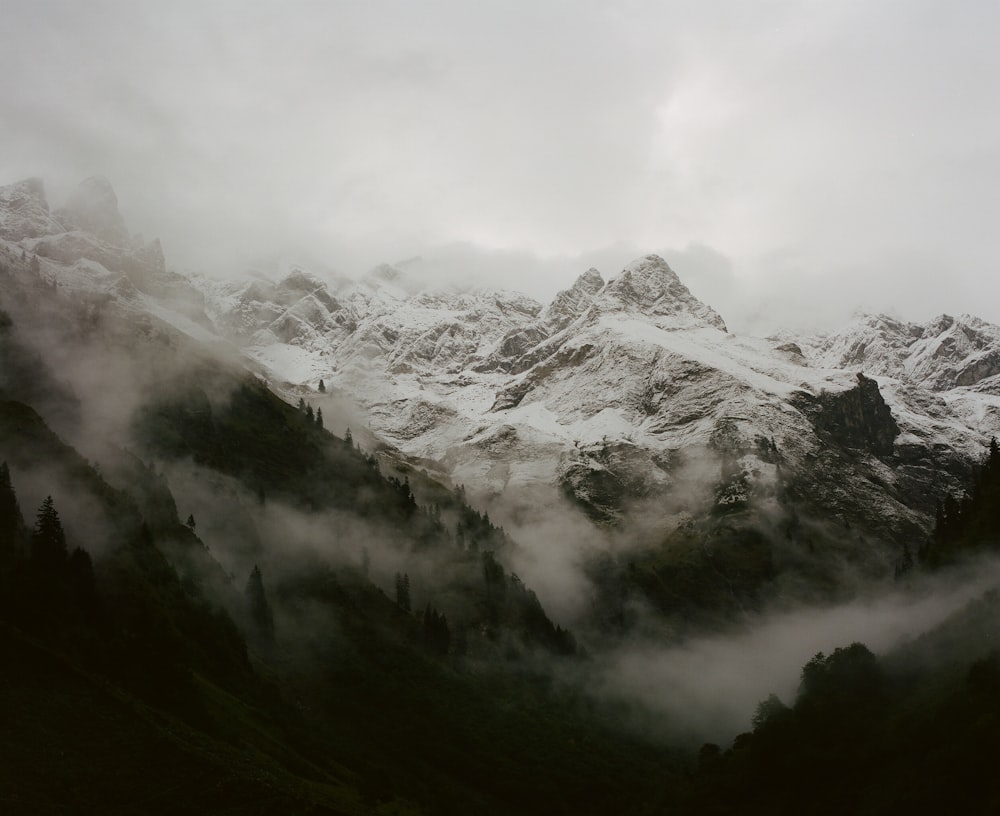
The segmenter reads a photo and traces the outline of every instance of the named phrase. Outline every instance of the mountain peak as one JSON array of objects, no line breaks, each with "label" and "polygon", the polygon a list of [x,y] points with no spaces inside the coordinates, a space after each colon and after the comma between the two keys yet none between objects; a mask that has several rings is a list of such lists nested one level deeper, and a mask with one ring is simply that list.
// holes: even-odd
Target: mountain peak
[{"label": "mountain peak", "polygon": [[638,312],[661,318],[668,318],[666,328],[681,328],[710,327],[726,331],[725,323],[713,309],[694,297],[662,257],[652,254],[636,260],[625,266],[621,274],[607,283],[600,296],[602,311],[615,311]]},{"label": "mountain peak", "polygon": [[69,226],[90,232],[102,239],[115,244],[124,244],[128,238],[127,229],[118,208],[118,200],[110,181],[105,176],[93,176],[82,181],[71,195],[65,205],[57,213]]},{"label": "mountain peak", "polygon": [[565,327],[592,306],[597,295],[605,287],[605,282],[596,268],[591,268],[579,276],[571,288],[558,293],[542,315],[542,320],[549,325],[550,329],[557,331]]},{"label": "mountain peak", "polygon": [[318,289],[325,288],[325,284],[314,274],[297,266],[293,266],[288,273],[277,285],[279,289],[306,294]]},{"label": "mountain peak", "polygon": [[595,295],[600,289],[604,287],[605,282],[599,271],[596,268],[592,267],[580,275],[574,283],[571,289],[576,290],[581,290]]},{"label": "mountain peak", "polygon": [[42,204],[47,211],[48,205],[45,194],[43,181],[36,177],[31,177],[12,184],[0,187],[0,199],[6,207],[14,207],[21,206],[31,203]]},{"label": "mountain peak", "polygon": [[61,232],[61,226],[52,218],[46,198],[42,180],[37,178],[28,178],[12,184],[0,187],[0,238],[16,241],[27,238]]}]

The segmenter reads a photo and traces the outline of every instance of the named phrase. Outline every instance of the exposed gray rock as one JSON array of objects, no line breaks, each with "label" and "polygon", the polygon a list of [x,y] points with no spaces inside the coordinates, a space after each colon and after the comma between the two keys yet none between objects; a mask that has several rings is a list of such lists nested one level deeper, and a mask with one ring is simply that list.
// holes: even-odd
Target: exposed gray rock
[{"label": "exposed gray rock", "polygon": [[63,207],[57,210],[55,214],[68,230],[81,230],[113,245],[122,246],[129,243],[129,236],[123,219],[118,207],[118,199],[110,182],[104,176],[93,176],[81,182]]}]

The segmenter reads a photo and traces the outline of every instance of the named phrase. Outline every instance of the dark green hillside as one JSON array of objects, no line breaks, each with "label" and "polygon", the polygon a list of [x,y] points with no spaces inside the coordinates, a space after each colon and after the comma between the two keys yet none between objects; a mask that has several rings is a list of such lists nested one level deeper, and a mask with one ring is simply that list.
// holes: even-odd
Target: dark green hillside
[{"label": "dark green hillside", "polygon": [[938,502],[935,527],[931,537],[920,550],[920,561],[931,569],[943,566],[984,551],[995,550],[1000,546],[1000,446],[994,438],[982,463],[975,471],[968,491],[961,496],[949,495]]},{"label": "dark green hillside", "polygon": [[1000,785],[994,769],[1000,746],[1000,595],[995,591],[974,602],[936,630],[881,660],[859,643],[814,658],[804,668],[797,698],[788,706],[773,696],[758,706],[752,733],[740,735],[728,750],[707,744],[701,751],[698,769],[682,810],[693,814],[894,814],[939,813],[992,814],[1000,811]]},{"label": "dark green hillside", "polygon": [[436,586],[414,588],[437,599],[409,612],[368,581],[359,568],[277,558],[266,540],[261,555],[284,567],[273,582],[265,569],[256,600],[273,610],[273,636],[236,628],[232,620],[252,620],[250,595],[231,585],[192,530],[180,521],[166,481],[141,460],[124,453],[106,470],[129,489],[114,488],[27,405],[0,404],[0,452],[12,462],[10,491],[16,504],[18,475],[59,485],[69,507],[90,506],[87,526],[74,526],[75,511],[60,516],[68,550],[90,553],[82,573],[66,553],[40,571],[31,559],[31,524],[13,525],[9,580],[3,584],[3,647],[15,666],[4,689],[6,709],[0,749],[7,761],[1,783],[8,812],[43,813],[78,807],[128,813],[192,812],[406,812],[412,801],[434,813],[613,812],[654,812],[673,762],[665,751],[614,726],[616,715],[553,680],[547,661],[573,651],[572,638],[549,621],[533,593],[501,567],[473,535],[498,542],[503,535],[472,510],[460,511],[469,541],[463,548],[439,514],[417,506],[405,482],[384,479],[371,459],[324,432],[256,385],[246,384],[200,425],[165,409],[154,420],[175,428],[186,455],[218,466],[272,496],[294,501],[298,485],[313,484],[301,503],[304,511],[326,506],[350,508],[349,495],[359,502],[358,518],[395,531],[412,557],[429,557],[446,566]]}]

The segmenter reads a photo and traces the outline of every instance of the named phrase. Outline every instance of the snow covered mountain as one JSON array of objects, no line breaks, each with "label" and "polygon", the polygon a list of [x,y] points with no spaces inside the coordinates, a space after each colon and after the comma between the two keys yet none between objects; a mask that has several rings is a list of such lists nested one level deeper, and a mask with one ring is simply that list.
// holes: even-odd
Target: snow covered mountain
[{"label": "snow covered mountain", "polygon": [[993,383],[1000,352],[1000,329],[970,318],[941,318],[924,327],[869,316],[839,333],[823,337],[748,338],[729,334],[721,317],[695,298],[662,259],[652,255],[635,261],[607,283],[593,268],[546,306],[519,295],[493,291],[425,291],[393,267],[379,267],[355,285],[345,281],[332,288],[298,269],[277,284],[200,282],[212,320],[280,381],[315,390],[320,380],[352,396],[363,406],[373,431],[414,458],[442,462],[449,476],[475,490],[530,505],[555,484],[601,522],[618,519],[638,502],[670,502],[668,496],[711,496],[710,505],[737,511],[759,498],[787,507],[799,502],[810,512],[884,531],[891,527],[917,539],[926,530],[928,509],[943,492],[955,489],[1000,423]]},{"label": "snow covered mountain", "polygon": [[546,306],[512,291],[425,288],[405,270],[384,264],[357,281],[326,281],[297,266],[276,282],[256,274],[233,282],[169,273],[159,243],[129,237],[107,180],[90,178],[64,208],[51,212],[37,180],[0,188],[0,246],[10,259],[26,252],[37,258],[37,276],[64,289],[98,292],[203,341],[224,339],[238,347],[289,397],[319,402],[337,393],[355,401],[374,435],[487,500],[501,496],[510,517],[542,517],[561,496],[602,524],[654,515],[657,527],[710,517],[718,527],[749,522],[789,540],[788,559],[798,558],[824,526],[828,537],[883,542],[855,547],[875,572],[889,568],[904,544],[914,549],[927,534],[935,499],[960,488],[993,433],[1000,431],[1000,328],[970,317],[941,317],[923,326],[867,315],[841,331],[826,336],[757,338],[732,335],[717,312],[693,296],[659,256],[641,257],[608,280],[592,268]]}]

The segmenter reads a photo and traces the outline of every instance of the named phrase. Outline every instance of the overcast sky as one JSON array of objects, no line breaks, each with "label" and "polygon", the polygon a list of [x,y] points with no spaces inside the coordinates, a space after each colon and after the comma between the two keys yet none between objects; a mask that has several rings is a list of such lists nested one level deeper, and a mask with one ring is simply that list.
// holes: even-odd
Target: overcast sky
[{"label": "overcast sky", "polygon": [[1000,323],[1000,3],[905,0],[623,2],[575,0],[416,2],[131,2],[7,0],[0,32],[0,183],[41,175],[54,205],[84,176],[109,176],[131,229],[162,238],[171,265],[221,273],[267,257],[307,257],[352,276],[377,263],[421,255],[428,266],[547,298],[593,263],[609,278],[635,255],[661,252],[695,293],[716,307],[737,329],[840,320],[856,308],[894,311],[911,319],[966,310]]}]

